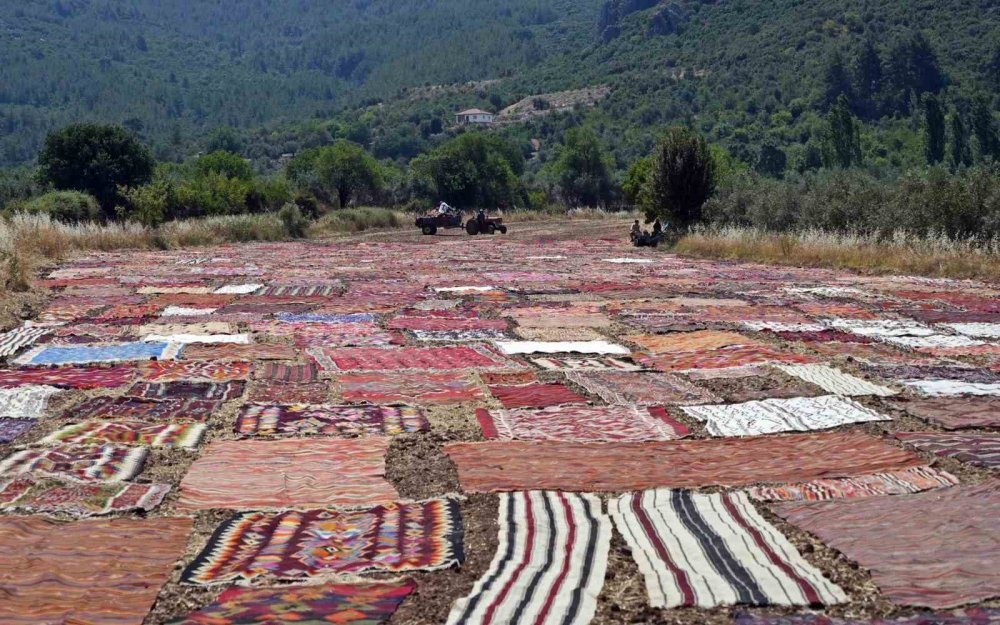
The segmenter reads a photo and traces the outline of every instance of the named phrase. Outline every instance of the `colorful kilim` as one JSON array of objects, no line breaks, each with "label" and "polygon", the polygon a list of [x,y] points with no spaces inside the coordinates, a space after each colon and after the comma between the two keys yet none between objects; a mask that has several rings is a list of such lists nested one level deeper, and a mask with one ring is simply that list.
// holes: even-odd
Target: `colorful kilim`
[{"label": "colorful kilim", "polygon": [[916,400],[904,401],[896,405],[913,415],[932,422],[946,429],[1000,427],[1000,398],[985,397],[979,398],[950,398],[929,398]]},{"label": "colorful kilim", "polygon": [[546,357],[544,358],[531,358],[531,362],[543,369],[561,371],[615,370],[620,371],[640,371],[642,367],[626,361],[610,357],[578,358],[562,358]]},{"label": "colorful kilim", "polygon": [[995,468],[1000,467],[1000,436],[994,435],[959,434],[920,432],[896,432],[892,434],[898,439],[923,451],[931,453],[939,457],[953,458],[962,462],[989,468]]},{"label": "colorful kilim", "polygon": [[338,376],[338,382],[341,388],[344,401],[354,403],[370,402],[375,404],[390,403],[413,403],[419,405],[451,404],[483,400],[487,399],[482,390],[465,374],[456,373],[401,374],[387,373],[370,373],[366,374],[349,374]]},{"label": "colorful kilim", "polygon": [[370,505],[392,502],[398,499],[398,494],[391,484],[385,480],[385,458],[390,440],[379,436],[347,440],[333,439],[233,440],[212,442],[193,464],[181,483],[180,508],[190,510],[217,508],[248,509],[272,509]]},{"label": "colorful kilim", "polygon": [[588,399],[562,384],[548,384],[536,383],[532,384],[513,386],[490,386],[489,390],[498,401],[506,408],[538,407],[557,406],[565,404],[588,404]]},{"label": "colorful kilim", "polygon": [[40,338],[51,332],[53,328],[41,326],[21,326],[0,335],[0,357],[8,357],[17,353],[22,349],[37,342]]},{"label": "colorful kilim", "polygon": [[165,382],[186,381],[196,379],[210,380],[216,382],[225,382],[237,380],[245,380],[249,378],[252,363],[234,361],[228,362],[178,361],[149,363],[142,366],[142,378],[152,382]]},{"label": "colorful kilim", "polygon": [[850,499],[874,496],[909,494],[937,488],[953,486],[959,483],[958,479],[948,473],[929,466],[923,466],[877,474],[848,478],[824,479],[803,483],[778,486],[763,486],[747,489],[752,499],[764,501],[807,501],[837,499]]},{"label": "colorful kilim", "polygon": [[659,335],[635,335],[625,337],[630,341],[639,345],[645,350],[653,354],[672,354],[680,352],[703,352],[738,345],[745,346],[760,345],[760,343],[743,335],[733,332],[709,331],[698,331],[686,333],[674,333]]},{"label": "colorful kilim", "polygon": [[808,605],[835,604],[847,601],[845,593],[805,560],[783,535],[760,515],[744,493],[695,494],[690,491],[658,489],[624,495],[610,502],[609,509],[617,527],[624,537],[645,580],[650,605],[655,608],[693,606],[708,608],[724,605]]},{"label": "colorful kilim", "polygon": [[136,342],[111,345],[72,346],[40,346],[32,349],[16,359],[14,363],[23,366],[82,364],[108,362],[137,361],[157,359],[162,360],[170,360],[176,358],[182,346],[165,343],[156,343]]},{"label": "colorful kilim", "polygon": [[0,484],[0,509],[37,513],[59,513],[82,517],[138,510],[149,512],[159,505],[172,487],[166,484],[145,484],[123,483],[116,484],[88,483],[48,478],[38,478],[26,473]]},{"label": "colorful kilim", "polygon": [[0,387],[8,388],[31,384],[41,384],[65,388],[72,388],[86,390],[101,388],[114,388],[128,385],[138,377],[138,370],[130,367],[96,367],[62,367],[55,369],[40,369],[5,371],[0,371]]},{"label": "colorful kilim", "polygon": [[207,421],[212,414],[221,407],[221,402],[208,400],[186,399],[147,400],[130,397],[102,397],[90,397],[80,404],[70,409],[65,413],[66,417],[80,420],[93,419],[130,419],[142,421],[173,421],[177,420],[202,422]]},{"label": "colorful kilim", "polygon": [[410,407],[376,406],[290,405],[247,405],[241,410],[236,423],[236,433],[245,436],[296,436],[317,435],[343,437],[380,436],[426,431],[429,427],[426,419],[418,409]]},{"label": "colorful kilim", "polygon": [[745,613],[737,614],[734,621],[735,625],[1000,625],[1000,609],[980,608],[973,608],[955,613],[937,613],[895,618],[881,618],[860,620],[840,618],[814,614],[798,616],[762,616]]},{"label": "colorful kilim", "polygon": [[277,363],[265,363],[256,367],[254,371],[254,378],[260,380],[268,380],[289,383],[311,383],[319,380],[319,369],[314,365],[293,365]]},{"label": "colorful kilim", "polygon": [[163,383],[145,382],[137,384],[129,390],[128,396],[149,399],[197,399],[217,401],[229,401],[242,396],[247,384],[241,380],[222,383],[208,382],[177,382]]},{"label": "colorful kilim", "polygon": [[92,519],[66,523],[38,517],[11,516],[0,518],[0,570],[17,575],[5,574],[3,581],[4,600],[0,602],[0,621],[6,625],[72,624],[103,625],[138,625],[143,622],[162,586],[170,579],[175,563],[184,555],[193,521],[187,518],[111,519]]},{"label": "colorful kilim", "polygon": [[710,392],[676,376],[668,374],[609,371],[596,371],[592,372],[567,372],[567,377],[584,388],[589,392],[597,395],[609,404],[622,405],[649,405],[676,404],[687,405],[722,401]]},{"label": "colorful kilim", "polygon": [[223,592],[215,602],[179,620],[173,621],[168,625],[261,625],[285,623],[299,625],[378,625],[387,622],[403,601],[417,587],[413,581],[404,581],[349,584],[330,584],[283,587],[279,589],[254,589],[234,587]]},{"label": "colorful kilim", "polygon": [[87,446],[62,446],[46,449],[30,449],[16,452],[0,462],[0,474],[9,476],[29,473],[39,476],[76,479],[81,481],[118,482],[130,480],[140,473],[148,453],[147,449],[108,445],[99,447]]},{"label": "colorful kilim", "polygon": [[305,313],[300,314],[290,313],[280,313],[275,317],[279,320],[284,322],[325,323],[338,323],[342,324],[351,323],[374,323],[377,319],[376,315],[369,313],[335,314]]},{"label": "colorful kilim", "polygon": [[339,294],[342,288],[341,284],[338,282],[334,284],[306,285],[274,285],[266,287],[259,293],[259,297],[277,298],[312,297],[327,298]]},{"label": "colorful kilim", "polygon": [[0,389],[0,417],[39,418],[43,416],[47,408],[49,399],[60,391],[57,387],[30,385],[11,388]]},{"label": "colorful kilim", "polygon": [[497,625],[511,623],[534,623],[540,625],[585,625],[593,619],[606,571],[612,530],[610,518],[603,513],[601,499],[593,495],[534,491],[503,494],[500,499],[498,547],[490,567],[476,583],[469,595],[454,602],[447,625]]},{"label": "colorful kilim", "polygon": [[0,443],[7,443],[15,441],[17,438],[31,430],[37,423],[37,419],[27,419],[0,417]]},{"label": "colorful kilim", "polygon": [[411,332],[416,340],[423,342],[484,342],[504,340],[509,338],[505,332],[500,330],[449,330],[441,331],[419,330],[412,330]]},{"label": "colorful kilim", "polygon": [[596,407],[574,406],[563,406],[531,410],[495,410],[477,409],[476,414],[485,437],[490,439],[535,441],[544,440],[571,441],[598,441],[635,442],[655,440],[672,440],[686,436],[689,432],[687,427],[672,419],[663,408],[651,408],[645,409],[629,406]]},{"label": "colorful kilim", "polygon": [[523,442],[453,443],[445,446],[445,451],[457,465],[463,491],[470,492],[525,490],[539,488],[580,492],[623,491],[660,487],[693,488],[715,485],[746,486],[761,482],[801,482],[821,478],[855,476],[926,465],[920,457],[871,437],[851,432],[833,432],[791,436],[738,439],[714,439],[635,443],[605,443]]},{"label": "colorful kilim", "polygon": [[517,364],[486,348],[478,346],[455,346],[453,347],[432,347],[424,348],[408,347],[392,349],[362,348],[321,349],[315,348],[307,351],[322,368],[329,371],[356,371],[437,370],[518,368]]},{"label": "colorful kilim", "polygon": [[295,404],[324,404],[330,400],[330,389],[327,381],[321,381],[309,383],[288,383],[277,381],[260,381],[251,386],[248,397],[250,401],[262,403]]},{"label": "colorful kilim", "polygon": [[285,580],[298,580],[337,574],[355,574],[367,571],[398,572],[444,568],[462,563],[462,523],[459,505],[455,500],[438,499],[423,502],[392,504],[354,511],[318,510],[275,512],[253,512],[234,516],[218,528],[202,552],[183,573],[181,581],[194,584],[212,584],[236,580],[250,581],[262,576]]},{"label": "colorful kilim", "polygon": [[816,360],[812,357],[761,346],[735,346],[702,353],[696,352],[683,352],[675,354],[664,354],[657,356],[640,356],[635,360],[650,368],[663,371],[677,371],[704,368],[725,368],[776,362],[799,364],[808,364]]},{"label": "colorful kilim", "polygon": [[253,344],[249,345],[227,344],[197,344],[186,346],[182,354],[183,360],[235,360],[239,361],[256,360],[295,360],[298,356],[297,350],[291,346],[279,344]]},{"label": "colorful kilim", "polygon": [[134,446],[193,448],[197,446],[206,428],[206,424],[158,424],[135,421],[90,421],[64,427],[46,437],[42,442],[48,444],[98,445],[109,443]]},{"label": "colorful kilim", "polygon": [[709,433],[716,436],[751,436],[793,431],[806,431],[826,429],[859,422],[885,421],[890,419],[849,399],[833,396],[783,399],[769,399],[732,405],[690,406],[682,408],[686,414],[705,423]]},{"label": "colorful kilim", "polygon": [[533,371],[529,370],[524,371],[508,372],[481,372],[478,374],[483,383],[487,385],[523,385],[538,382],[537,374]]},{"label": "colorful kilim", "polygon": [[1000,558],[996,557],[996,521],[1000,516],[1000,482],[993,480],[976,486],[959,486],[909,495],[820,502],[774,504],[770,509],[796,526],[815,535],[826,544],[868,569],[882,593],[896,604],[928,607],[938,609],[954,607],[994,597],[1000,580]]},{"label": "colorful kilim", "polygon": [[508,329],[507,321],[499,319],[457,318],[427,317],[396,317],[389,322],[388,329],[431,331],[491,330],[502,332]]}]

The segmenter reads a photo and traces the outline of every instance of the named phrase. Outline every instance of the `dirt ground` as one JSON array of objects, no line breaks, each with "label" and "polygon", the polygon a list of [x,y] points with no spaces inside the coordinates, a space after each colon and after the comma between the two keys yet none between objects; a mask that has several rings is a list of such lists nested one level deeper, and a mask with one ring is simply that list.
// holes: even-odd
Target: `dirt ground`
[{"label": "dirt ground", "polygon": [[[469,593],[476,580],[487,570],[498,545],[497,494],[463,495],[455,466],[442,450],[446,442],[484,440],[474,416],[476,406],[499,406],[491,399],[485,402],[425,408],[431,431],[394,437],[386,461],[386,476],[404,499],[418,500],[436,497],[459,497],[463,516],[465,561],[460,567],[408,575],[419,584],[390,621],[396,625],[443,625],[455,600]],[[732,623],[733,608],[656,610],[648,607],[643,579],[621,535],[614,532],[604,587],[600,594],[594,624],[722,625]],[[847,592],[850,601],[823,611],[828,615],[855,618],[870,618],[913,613],[895,606],[883,596],[866,571],[808,534],[770,513],[763,504],[756,507],[792,541],[806,559]],[[217,526],[234,513],[225,509],[196,512],[187,552],[158,597],[144,625],[163,625],[211,602],[226,586],[196,587],[179,584],[181,571],[199,552]],[[720,380],[699,380],[695,383],[731,403],[767,397],[813,396],[823,394],[821,389],[774,371],[765,376]],[[515,223],[508,238],[540,241],[539,252],[545,254],[545,240],[612,237],[621,240],[627,233],[628,222],[602,220],[590,221]],[[174,490],[150,516],[176,516],[177,485],[200,451],[196,450],[153,451],[140,481],[175,484]],[[887,399],[861,397],[860,402],[893,417],[893,421],[849,426],[853,430],[880,436],[893,431],[936,431],[937,427],[908,415]],[[42,426],[37,427],[17,443],[31,443],[72,420],[66,410],[88,395],[101,394],[76,391],[61,396]],[[963,483],[977,483],[992,477],[991,471],[924,453],[928,461],[960,478]],[[236,414],[243,400],[231,401],[212,420],[203,445],[215,439],[232,438]],[[373,242],[429,242],[417,231],[368,233],[336,239]],[[31,295],[0,314],[22,318],[40,307],[42,295]],[[667,406],[668,412],[691,428],[693,438],[707,437],[703,424],[686,417],[676,406]],[[598,331],[611,338],[633,329],[618,325]],[[567,382],[561,373],[539,372],[540,380]],[[866,377],[859,367],[847,362],[838,364],[843,371]],[[761,341],[785,345],[771,334],[747,333]],[[802,613],[798,610],[752,609],[761,614]],[[449,231],[437,237],[466,237],[463,231]],[[14,445],[0,445],[0,458],[13,451]],[[1000,599],[983,604],[1000,608]],[[578,393],[587,394],[585,389],[569,383]],[[889,437],[888,442],[903,446]]]}]

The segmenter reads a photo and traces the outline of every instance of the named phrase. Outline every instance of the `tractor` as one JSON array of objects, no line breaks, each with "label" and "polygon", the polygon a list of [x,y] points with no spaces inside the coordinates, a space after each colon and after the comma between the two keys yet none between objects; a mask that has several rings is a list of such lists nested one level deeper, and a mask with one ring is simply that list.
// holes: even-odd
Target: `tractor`
[{"label": "tractor", "polygon": [[415,224],[421,230],[424,235],[435,235],[438,229],[451,229],[464,228],[469,235],[507,233],[507,228],[503,223],[502,218],[490,218],[481,210],[472,218],[467,221],[463,221],[463,215],[461,211],[443,202],[434,214],[422,216],[416,219]]}]

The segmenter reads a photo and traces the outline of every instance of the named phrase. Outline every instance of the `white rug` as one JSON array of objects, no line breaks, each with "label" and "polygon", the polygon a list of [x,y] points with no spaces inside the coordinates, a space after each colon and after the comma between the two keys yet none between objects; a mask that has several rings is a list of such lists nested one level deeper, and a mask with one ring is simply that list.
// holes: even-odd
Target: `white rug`
[{"label": "white rug", "polygon": [[709,433],[715,436],[729,437],[752,436],[794,431],[810,431],[826,429],[859,422],[886,421],[890,419],[849,399],[833,396],[823,396],[812,398],[770,399],[731,405],[685,406],[680,408],[688,415],[705,423]]},{"label": "white rug", "polygon": [[777,365],[776,368],[792,376],[813,384],[834,395],[849,396],[864,396],[868,395],[881,396],[888,396],[895,395],[896,391],[883,386],[877,385],[852,375],[844,373],[834,368],[823,365]]},{"label": "white rug", "polygon": [[575,341],[557,342],[535,341],[498,341],[494,343],[504,354],[509,355],[541,353],[555,354],[560,353],[577,353],[611,355],[630,355],[631,351],[626,347],[605,341]]}]

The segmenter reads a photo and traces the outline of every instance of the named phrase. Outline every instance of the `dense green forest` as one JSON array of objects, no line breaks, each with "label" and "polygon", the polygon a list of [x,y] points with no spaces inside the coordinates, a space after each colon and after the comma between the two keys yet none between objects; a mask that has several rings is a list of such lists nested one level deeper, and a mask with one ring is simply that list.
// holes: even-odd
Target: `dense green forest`
[{"label": "dense green forest", "polygon": [[[820,120],[841,87],[857,88],[855,112],[869,124],[862,137],[865,154],[876,162],[902,167],[921,161],[919,131],[909,118],[922,91],[944,92],[948,108],[971,114],[977,97],[986,97],[993,112],[1000,87],[1000,5],[990,0],[894,0],[673,0],[339,0],[329,3],[262,0],[56,0],[30,3],[0,2],[0,165],[32,162],[47,131],[79,120],[122,123],[152,145],[156,158],[176,161],[217,147],[237,148],[262,169],[273,167],[280,155],[347,137],[369,146],[378,158],[408,159],[440,143],[455,111],[472,105],[497,110],[524,97],[592,85],[610,84],[612,94],[594,109],[556,113],[505,130],[526,147],[531,137],[550,147],[561,143],[566,128],[590,124],[612,151],[618,171],[650,151],[662,130],[675,123],[691,125],[750,165],[759,159],[762,146],[781,148],[790,169],[815,165]],[[414,90],[475,80],[490,81],[471,89]],[[911,45],[917,34],[925,38],[931,58]],[[929,62],[940,75],[927,83],[921,74]]]},{"label": "dense green forest", "polygon": [[505,77],[569,51],[590,37],[600,0],[337,0],[321,3],[299,0],[43,0],[32,2],[0,1],[0,164],[24,163],[33,159],[47,130],[81,120],[123,123],[154,143],[158,157],[179,157],[209,130],[224,125],[248,130],[266,123],[327,116],[343,107],[390,95],[403,86]]}]

